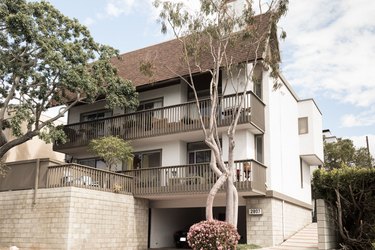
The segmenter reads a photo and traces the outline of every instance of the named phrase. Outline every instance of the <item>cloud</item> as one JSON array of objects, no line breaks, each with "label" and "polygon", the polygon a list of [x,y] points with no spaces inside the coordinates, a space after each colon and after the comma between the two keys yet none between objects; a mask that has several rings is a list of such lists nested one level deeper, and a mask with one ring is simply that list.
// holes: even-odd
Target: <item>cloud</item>
[{"label": "cloud", "polygon": [[346,114],[341,117],[341,123],[343,127],[348,127],[367,126],[375,126],[375,106],[373,106],[368,109],[366,109],[361,112],[357,114]]},{"label": "cloud", "polygon": [[137,2],[134,0],[108,0],[105,9],[106,10],[106,14],[111,17],[117,17],[123,14],[127,15],[128,14],[138,5],[136,4],[142,4],[142,5],[146,2],[150,2],[148,1],[137,1]]},{"label": "cloud", "polygon": [[[302,95],[307,93],[315,95],[322,94],[328,98],[351,104],[358,107],[370,107],[375,105],[375,82],[373,78],[373,68],[375,64],[375,23],[372,18],[375,10],[375,1],[371,0],[333,0],[329,1],[323,0],[291,0],[288,14],[281,23],[288,35],[286,42],[281,44],[284,59],[283,70],[289,81],[294,85],[298,85],[302,90]],[[346,123],[354,123],[364,116],[345,116]]]},{"label": "cloud", "polygon": [[83,24],[88,27],[92,25],[96,22],[95,19],[91,18],[92,17],[88,17],[84,19]]},{"label": "cloud", "polygon": [[[153,5],[153,0],[108,0],[105,8],[107,16],[112,17],[118,17],[121,15],[127,15],[133,12],[138,11],[136,12],[144,11],[148,13],[149,17],[156,21],[156,19],[160,10],[157,10]],[[168,0],[171,2],[181,2],[185,5],[187,10],[191,11],[195,11],[199,9],[200,4],[199,0],[191,0],[187,1],[181,0]]]}]

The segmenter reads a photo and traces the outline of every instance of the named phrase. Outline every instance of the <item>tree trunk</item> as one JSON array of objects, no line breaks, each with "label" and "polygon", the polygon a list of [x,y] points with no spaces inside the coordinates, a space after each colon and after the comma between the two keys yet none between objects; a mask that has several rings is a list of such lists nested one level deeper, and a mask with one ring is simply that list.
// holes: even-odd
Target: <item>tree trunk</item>
[{"label": "tree trunk", "polygon": [[230,174],[226,182],[226,189],[227,187],[226,194],[226,222],[230,223],[234,225],[234,214],[233,203],[234,199],[233,194],[233,187],[232,174]]},{"label": "tree trunk", "polygon": [[237,226],[238,208],[237,203],[238,205],[238,196],[237,191],[234,185],[235,172],[234,165],[234,156],[233,154],[235,145],[234,138],[234,133],[232,128],[231,127],[228,131],[228,144],[229,142],[228,149],[228,171],[229,173],[226,185],[227,188],[226,193],[226,221],[231,224]]},{"label": "tree trunk", "polygon": [[211,189],[207,198],[206,205],[206,220],[213,220],[213,204],[215,196],[220,188],[224,185],[228,177],[228,175],[224,173],[223,173],[215,183],[213,187]]}]

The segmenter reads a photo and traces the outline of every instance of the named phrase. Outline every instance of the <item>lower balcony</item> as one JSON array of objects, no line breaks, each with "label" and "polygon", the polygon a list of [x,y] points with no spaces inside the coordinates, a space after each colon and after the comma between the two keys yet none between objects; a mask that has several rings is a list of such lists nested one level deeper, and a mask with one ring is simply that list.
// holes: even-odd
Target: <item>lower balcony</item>
[{"label": "lower balcony", "polygon": [[[202,115],[205,126],[208,126],[210,110],[210,100],[200,100],[200,111],[199,113],[195,102],[190,102],[182,104],[147,110],[86,122],[71,124],[64,126],[64,131],[67,137],[67,142],[63,144],[58,142],[54,143],[54,150],[69,154],[72,148],[86,146],[91,140],[105,136],[116,136],[128,140],[152,137],[199,130],[202,128],[198,113]],[[238,124],[250,124],[255,133],[264,133],[264,104],[254,93],[248,92],[245,96],[244,102],[241,107],[241,111]],[[235,95],[230,95],[222,97],[218,112],[217,121],[218,127],[222,127],[229,126],[233,119],[233,112],[238,106],[239,98]]]},{"label": "lower balcony", "polygon": [[[208,193],[218,178],[218,176],[210,169],[209,164],[196,164],[192,165],[187,165],[163,167],[143,169],[124,171],[124,174],[133,177],[133,196],[146,198],[150,199],[171,196],[176,196],[189,194]],[[242,160],[235,162],[235,170],[236,176],[235,185],[238,191],[242,195],[264,195],[266,191],[265,185],[266,181],[266,167],[260,163],[253,160]],[[224,191],[224,186],[220,191]]]},{"label": "lower balcony", "polygon": [[[0,191],[18,190],[44,188],[51,188],[66,187],[70,186],[94,190],[127,194],[132,194],[136,197],[140,197],[150,199],[157,199],[163,197],[181,197],[191,194],[207,194],[218,178],[210,168],[208,164],[199,164],[152,168],[124,171],[124,173],[117,173],[76,164],[70,164],[46,166],[45,164],[32,163],[22,163],[17,165],[11,166],[5,179],[1,180],[0,185]],[[266,171],[265,166],[253,160],[242,160],[235,162],[235,185],[240,195],[244,196],[251,195],[265,195]],[[224,186],[220,191],[224,192]]]}]

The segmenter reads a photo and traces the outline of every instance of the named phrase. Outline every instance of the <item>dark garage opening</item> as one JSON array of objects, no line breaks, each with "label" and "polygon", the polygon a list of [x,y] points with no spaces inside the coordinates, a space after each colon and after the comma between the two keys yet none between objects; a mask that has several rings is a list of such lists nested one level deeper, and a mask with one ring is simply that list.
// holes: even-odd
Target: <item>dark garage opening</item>
[{"label": "dark garage opening", "polygon": [[[175,247],[174,236],[175,232],[182,230],[188,231],[191,225],[205,219],[205,207],[200,207],[198,208],[152,208],[150,215],[150,226],[149,245],[151,249],[156,248]],[[240,243],[246,243],[246,211],[245,206],[239,206],[238,223],[238,231],[241,237]],[[225,207],[214,207],[214,218],[220,220],[225,220]]]}]

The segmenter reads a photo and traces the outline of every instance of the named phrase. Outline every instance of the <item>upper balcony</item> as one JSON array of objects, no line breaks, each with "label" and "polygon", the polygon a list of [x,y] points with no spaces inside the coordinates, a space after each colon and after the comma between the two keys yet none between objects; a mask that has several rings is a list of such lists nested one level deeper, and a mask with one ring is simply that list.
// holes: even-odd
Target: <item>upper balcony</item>
[{"label": "upper balcony", "polygon": [[[70,124],[63,127],[67,137],[67,142],[64,144],[55,143],[54,150],[66,153],[70,148],[86,146],[92,139],[113,135],[128,140],[144,138],[198,130],[202,129],[199,117],[199,113],[195,102],[187,102],[187,103],[141,111],[130,113],[92,121]],[[249,124],[256,133],[264,133],[264,103],[252,92],[246,92],[239,119],[238,124]],[[233,109],[238,106],[239,97],[235,95],[228,95],[221,98],[217,123],[219,127],[229,126],[232,120]],[[209,121],[210,103],[209,99],[200,100],[200,112],[204,122],[207,127]]]}]

